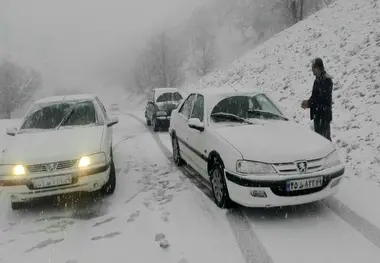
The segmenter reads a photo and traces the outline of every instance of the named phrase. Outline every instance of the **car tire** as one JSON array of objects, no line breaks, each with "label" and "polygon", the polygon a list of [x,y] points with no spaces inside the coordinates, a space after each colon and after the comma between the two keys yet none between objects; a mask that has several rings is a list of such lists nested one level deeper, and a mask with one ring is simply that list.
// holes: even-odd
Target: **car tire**
[{"label": "car tire", "polygon": [[24,203],[22,202],[11,202],[11,206],[12,210],[19,210],[23,208],[24,207]]},{"label": "car tire", "polygon": [[173,155],[172,153],[174,163],[178,166],[181,166],[184,162],[180,154],[180,150],[177,137],[174,134],[172,137],[172,149]]},{"label": "car tire", "polygon": [[153,131],[155,132],[159,131],[159,126],[157,122],[157,120],[154,116],[152,122]]},{"label": "car tire", "polygon": [[217,160],[215,160],[211,168],[210,177],[210,179],[214,200],[217,206],[223,209],[226,208],[226,209],[231,208],[233,207],[233,203],[229,196],[228,190],[224,175],[224,167],[221,161]]},{"label": "car tire", "polygon": [[116,170],[114,164],[113,159],[111,159],[110,167],[110,171],[109,178],[107,182],[101,189],[101,193],[104,195],[111,195],[115,192],[116,186]]}]

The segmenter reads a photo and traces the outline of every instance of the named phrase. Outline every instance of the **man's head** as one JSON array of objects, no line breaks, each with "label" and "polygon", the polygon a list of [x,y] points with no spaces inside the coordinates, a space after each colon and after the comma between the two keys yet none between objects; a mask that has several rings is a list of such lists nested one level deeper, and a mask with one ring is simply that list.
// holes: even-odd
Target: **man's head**
[{"label": "man's head", "polygon": [[324,70],[324,66],[323,62],[321,58],[315,58],[312,62],[312,69],[314,76],[320,76],[321,74]]}]

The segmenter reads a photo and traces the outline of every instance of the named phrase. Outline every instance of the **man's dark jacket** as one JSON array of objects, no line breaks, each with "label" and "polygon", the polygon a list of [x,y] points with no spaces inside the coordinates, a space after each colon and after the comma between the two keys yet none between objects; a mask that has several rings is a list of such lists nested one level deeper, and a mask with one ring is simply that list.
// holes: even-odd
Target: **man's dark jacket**
[{"label": "man's dark jacket", "polygon": [[308,105],[310,109],[310,119],[322,120],[324,122],[332,122],[332,93],[333,85],[332,78],[326,72],[322,72],[321,76],[317,77],[314,82],[313,87],[312,94],[308,101]]}]

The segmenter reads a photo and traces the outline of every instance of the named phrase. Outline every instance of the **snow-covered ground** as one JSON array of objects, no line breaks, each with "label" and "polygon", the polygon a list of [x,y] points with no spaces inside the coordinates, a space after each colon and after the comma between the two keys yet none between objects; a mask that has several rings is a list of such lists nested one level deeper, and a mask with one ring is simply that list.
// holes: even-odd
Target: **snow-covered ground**
[{"label": "snow-covered ground", "polygon": [[[122,110],[119,115],[120,123],[114,127],[114,153],[118,185],[114,195],[106,198],[83,196],[79,201],[76,196],[55,204],[51,201],[35,204],[26,211],[12,211],[6,194],[0,190],[0,262],[27,262],[92,263],[110,261],[114,262],[203,263],[218,262],[273,263],[337,263],[378,262],[380,257],[380,210],[377,203],[380,198],[380,163],[379,159],[380,141],[380,64],[379,2],[372,0],[340,0],[335,4],[276,36],[253,51],[240,61],[236,61],[227,73],[219,72],[204,79],[200,88],[228,85],[262,88],[278,100],[291,116],[304,125],[309,125],[308,113],[300,109],[300,101],[309,96],[313,79],[310,70],[310,60],[317,55],[324,59],[328,72],[334,76],[334,116],[333,135],[347,161],[346,176],[336,196],[314,204],[278,209],[254,209],[238,208],[231,210],[221,210],[214,205],[210,196],[207,182],[197,180],[196,173],[188,167],[179,169],[170,162],[171,144],[168,132],[154,133],[144,125],[143,110],[145,96],[128,96],[115,100],[110,97],[106,104],[117,102]],[[4,135],[5,128],[15,124],[18,120],[0,121],[0,149],[5,148],[11,137]]]},{"label": "snow-covered ground", "polygon": [[207,184],[201,187],[190,178],[196,174],[187,166],[182,171],[172,165],[170,157],[171,147],[168,132],[153,133],[145,125],[141,105],[128,112],[124,111],[119,115],[120,123],[114,127],[114,155],[117,172],[118,185],[115,194],[109,198],[74,197],[58,203],[48,200],[36,203],[25,211],[12,211],[6,193],[0,193],[0,262],[60,262],[64,263],[101,262],[112,259],[113,262],[161,262],[165,263],[254,262],[294,262],[299,263],[376,262],[380,255],[380,230],[366,218],[343,206],[338,198],[308,205],[281,209],[252,209],[238,208],[234,210],[219,210],[207,193]]}]

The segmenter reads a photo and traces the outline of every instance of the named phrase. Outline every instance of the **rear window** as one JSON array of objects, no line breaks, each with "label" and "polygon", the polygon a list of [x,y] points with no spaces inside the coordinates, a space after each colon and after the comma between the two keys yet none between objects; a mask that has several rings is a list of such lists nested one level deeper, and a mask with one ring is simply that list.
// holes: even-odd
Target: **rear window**
[{"label": "rear window", "polygon": [[156,101],[157,102],[175,101],[179,101],[183,98],[179,92],[167,92],[169,93],[164,93],[159,96],[158,97]]}]

